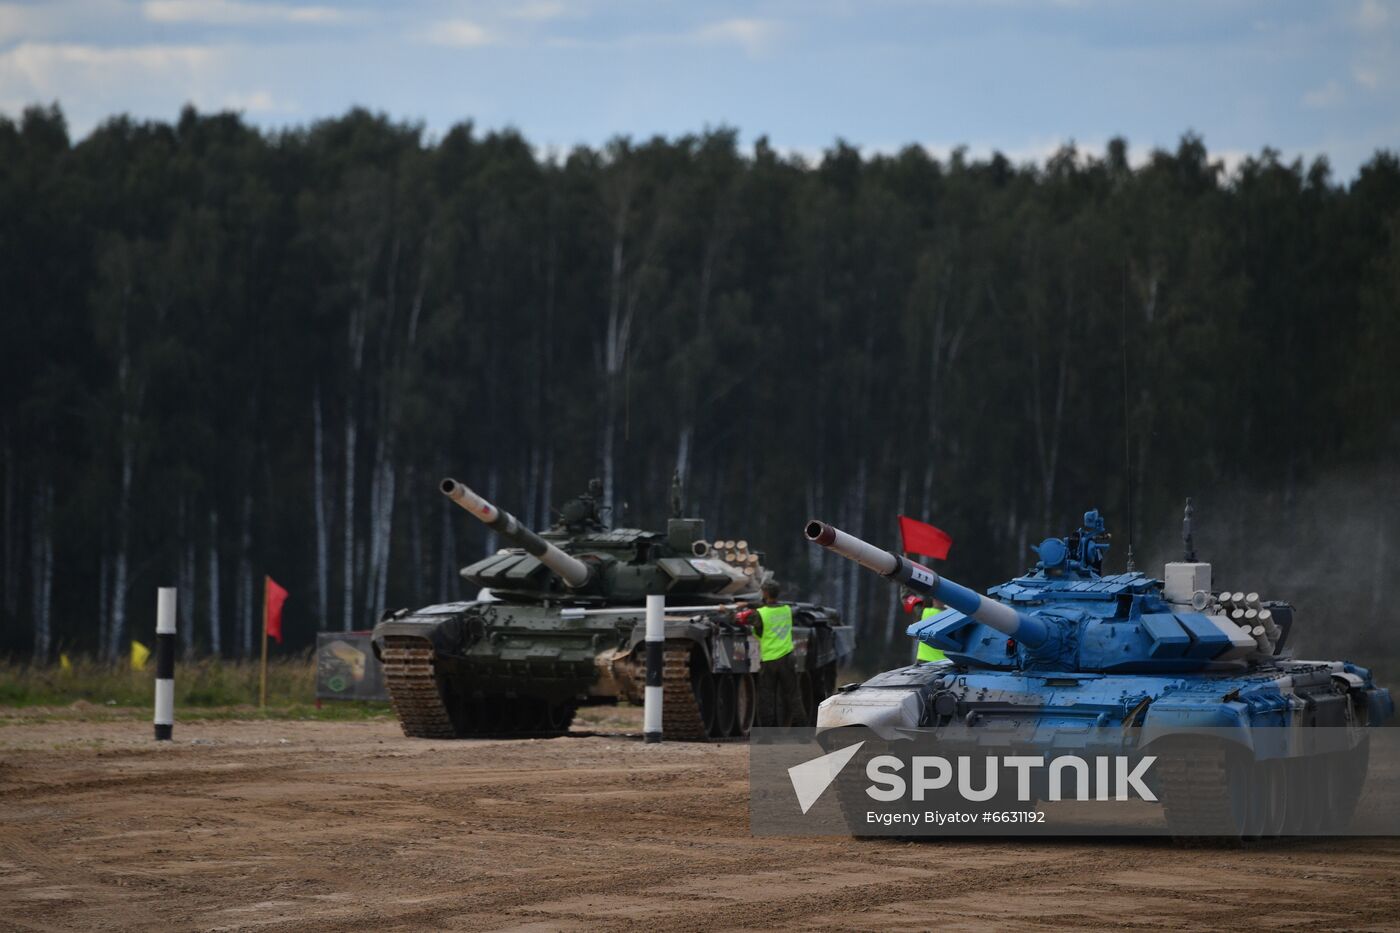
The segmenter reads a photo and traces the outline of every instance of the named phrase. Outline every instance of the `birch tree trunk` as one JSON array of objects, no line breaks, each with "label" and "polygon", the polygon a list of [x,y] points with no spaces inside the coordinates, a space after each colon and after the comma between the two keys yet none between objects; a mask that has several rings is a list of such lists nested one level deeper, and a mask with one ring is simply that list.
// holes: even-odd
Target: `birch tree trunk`
[{"label": "birch tree trunk", "polygon": [[683,489],[687,488],[690,464],[691,443],[694,431],[693,422],[687,422],[681,429],[678,437],[675,469],[679,477]]},{"label": "birch tree trunk", "polygon": [[541,506],[543,510],[543,517],[542,526],[547,527],[553,524],[553,497],[552,488],[553,484],[554,462],[553,448],[551,443],[545,459],[541,493]]},{"label": "birch tree trunk", "polygon": [[[487,499],[493,503],[499,502],[499,483],[500,469],[494,459],[488,473],[487,491]],[[485,537],[485,556],[496,553],[499,547],[498,535],[493,531],[488,531]]]},{"label": "birch tree trunk", "polygon": [[32,585],[31,613],[33,628],[33,662],[40,665],[47,663],[51,645],[50,613],[53,569],[53,537],[52,518],[53,488],[51,482],[43,482],[38,487],[33,498],[31,559]]},{"label": "birch tree trunk", "polygon": [[16,478],[18,463],[9,444],[8,429],[4,451],[4,471],[5,477],[4,496],[3,541],[4,557],[3,569],[0,573],[0,591],[3,591],[4,609],[6,616],[17,617],[19,610],[18,590],[20,577],[19,567],[20,561],[18,542],[20,535],[15,498]]},{"label": "birch tree trunk", "polygon": [[208,556],[208,623],[210,652],[213,657],[218,658],[222,655],[221,633],[220,566],[218,523],[217,511],[210,511],[210,532]]},{"label": "birch tree trunk", "polygon": [[110,558],[104,546],[99,559],[98,618],[98,656],[105,654],[110,626],[110,585],[111,581]]},{"label": "birch tree trunk", "polygon": [[192,531],[186,496],[181,494],[178,512],[179,536],[179,555],[177,567],[178,617],[178,629],[183,658],[187,661],[193,659],[195,639],[193,628],[194,612],[195,561],[194,536]]},{"label": "birch tree trunk", "polygon": [[531,449],[528,467],[525,477],[524,486],[526,492],[524,506],[524,520],[526,527],[537,531],[540,527],[539,518],[539,487],[542,457],[540,448],[538,444],[534,444]]},{"label": "birch tree trunk", "polygon": [[54,568],[54,533],[52,517],[53,511],[53,487],[50,482],[46,487],[45,505],[46,531],[43,544],[43,570],[41,586],[42,600],[42,618],[43,640],[40,661],[45,663],[50,656],[52,645],[52,603]]},{"label": "birch tree trunk", "polygon": [[370,492],[368,506],[368,554],[364,572],[361,578],[363,589],[363,605],[368,616],[374,619],[376,611],[375,597],[378,587],[379,554],[381,545],[380,532],[384,477],[384,442],[385,432],[382,417],[370,473]]},{"label": "birch tree trunk", "polygon": [[238,606],[238,622],[241,635],[241,644],[240,649],[243,657],[248,658],[254,655],[254,630],[253,621],[255,606],[253,571],[251,559],[251,547],[252,543],[251,528],[252,497],[250,492],[245,492],[241,517],[238,591],[236,598]]},{"label": "birch tree trunk", "polygon": [[318,381],[315,388],[313,403],[313,501],[316,532],[317,630],[325,629],[329,620],[329,533],[326,510],[325,474],[323,448],[323,418],[321,389]]},{"label": "birch tree trunk", "polygon": [[194,630],[196,586],[196,553],[193,533],[186,526],[180,563],[178,604],[180,639],[184,661],[194,660],[196,639]]},{"label": "birch tree trunk", "polygon": [[452,516],[447,509],[443,507],[441,514],[440,560],[437,602],[450,602],[457,591],[456,577],[457,571],[456,542],[452,524]]},{"label": "birch tree trunk", "polygon": [[343,532],[342,631],[352,631],[355,612],[354,584],[355,580],[355,528],[354,524],[355,488],[355,455],[356,425],[353,413],[347,408],[346,420],[345,455],[343,499]]},{"label": "birch tree trunk", "polygon": [[602,506],[608,516],[612,514],[614,491],[614,442],[616,430],[618,397],[617,374],[620,370],[619,349],[617,341],[621,303],[623,252],[623,240],[625,229],[625,210],[621,213],[614,239],[611,259],[608,320],[604,340],[603,360],[604,376],[604,421],[601,442],[601,453],[603,493]]},{"label": "birch tree trunk", "polygon": [[134,462],[133,440],[126,433],[121,444],[122,456],[118,510],[118,545],[114,563],[111,611],[111,621],[107,656],[110,661],[121,657],[126,625],[126,600],[128,584],[128,570],[130,495]]},{"label": "birch tree trunk", "polygon": [[[409,538],[411,571],[410,576],[410,598],[414,607],[423,605],[423,587],[425,575],[425,556],[422,521],[422,507],[415,498],[410,497],[407,507],[409,508]],[[409,489],[416,489],[417,485],[415,481],[417,474],[410,468],[406,482]]]},{"label": "birch tree trunk", "polygon": [[381,507],[377,531],[377,536],[380,543],[378,549],[378,566],[375,573],[377,587],[372,604],[373,618],[377,619],[386,607],[386,599],[395,494],[395,469],[391,461],[384,464],[385,475],[381,484]]}]

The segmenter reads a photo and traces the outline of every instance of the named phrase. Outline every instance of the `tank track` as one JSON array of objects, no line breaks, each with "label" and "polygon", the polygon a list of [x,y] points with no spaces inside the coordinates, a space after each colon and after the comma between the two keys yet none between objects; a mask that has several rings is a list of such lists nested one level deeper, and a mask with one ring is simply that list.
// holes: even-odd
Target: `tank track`
[{"label": "tank track", "polygon": [[697,697],[693,689],[690,664],[691,651],[688,645],[668,644],[664,650],[662,727],[665,739],[687,741],[711,741]]},{"label": "tank track", "polygon": [[[386,636],[381,653],[386,684],[394,711],[404,733],[407,737],[447,739],[462,737],[454,725],[440,689],[433,663],[434,651],[430,644],[420,639],[400,636]],[[668,740],[691,741],[724,741],[710,736],[696,695],[692,686],[691,651],[689,646],[678,644],[664,650],[663,685],[663,733]]]},{"label": "tank track", "polygon": [[382,658],[385,681],[396,716],[406,736],[426,738],[456,738],[457,734],[439,688],[433,663],[433,650],[430,644],[420,639],[400,636],[387,636],[384,642]]},{"label": "tank track", "polygon": [[1176,755],[1162,763],[1160,772],[1162,804],[1169,829],[1177,838],[1226,833],[1234,821],[1228,787],[1228,764],[1226,747],[1214,743],[1199,747],[1193,746],[1190,755]]}]

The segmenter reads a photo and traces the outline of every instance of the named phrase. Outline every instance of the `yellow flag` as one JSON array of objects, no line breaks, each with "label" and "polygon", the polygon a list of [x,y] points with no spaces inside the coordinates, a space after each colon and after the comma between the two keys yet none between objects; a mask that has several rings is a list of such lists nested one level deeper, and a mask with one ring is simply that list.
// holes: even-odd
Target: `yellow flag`
[{"label": "yellow flag", "polygon": [[61,653],[59,658],[61,670],[66,673],[71,673],[74,667],[66,653]]},{"label": "yellow flag", "polygon": [[131,643],[131,668],[134,670],[143,670],[150,655],[150,649],[139,642],[134,640]]}]

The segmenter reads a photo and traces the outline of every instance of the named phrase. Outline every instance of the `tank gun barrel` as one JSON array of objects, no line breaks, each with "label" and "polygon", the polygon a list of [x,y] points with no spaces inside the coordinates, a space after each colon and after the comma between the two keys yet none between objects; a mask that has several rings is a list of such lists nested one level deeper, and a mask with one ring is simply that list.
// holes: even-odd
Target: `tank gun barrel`
[{"label": "tank gun barrel", "polygon": [[929,568],[871,544],[821,521],[811,520],[805,526],[805,536],[808,540],[920,593],[932,596],[952,608],[1016,640],[1034,650],[1047,642],[1050,632],[1045,622],[945,578]]},{"label": "tank gun barrel", "polygon": [[444,478],[440,485],[442,493],[497,533],[512,546],[521,547],[560,577],[571,588],[583,587],[589,580],[592,572],[587,564],[567,554],[520,523],[513,515],[498,508],[466,486],[450,478]]}]

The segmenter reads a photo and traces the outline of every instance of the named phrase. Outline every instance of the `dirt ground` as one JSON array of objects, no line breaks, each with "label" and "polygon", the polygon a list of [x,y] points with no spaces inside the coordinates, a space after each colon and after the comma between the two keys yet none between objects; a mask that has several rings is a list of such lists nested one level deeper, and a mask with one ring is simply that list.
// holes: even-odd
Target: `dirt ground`
[{"label": "dirt ground", "polygon": [[1400,929],[1400,839],[1370,838],[1190,851],[1165,841],[933,842],[752,838],[747,827],[747,747],[640,743],[622,719],[593,725],[619,733],[532,741],[438,741],[405,739],[392,722],[202,722],[177,725],[174,743],[151,742],[148,722],[47,721],[11,711],[0,724],[0,929],[397,930],[791,929],[954,930],[991,929]]}]

